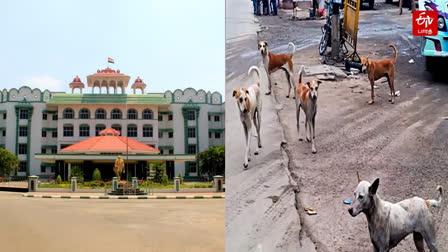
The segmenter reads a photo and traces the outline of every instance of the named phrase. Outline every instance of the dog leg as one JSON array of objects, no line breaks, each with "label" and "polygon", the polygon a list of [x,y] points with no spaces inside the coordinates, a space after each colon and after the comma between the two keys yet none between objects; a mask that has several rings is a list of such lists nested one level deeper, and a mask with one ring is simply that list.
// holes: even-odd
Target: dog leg
[{"label": "dog leg", "polygon": [[311,129],[310,125],[311,126],[309,121],[308,120],[308,116],[306,115],[305,125],[306,135],[306,142],[309,142],[307,143],[311,142]]},{"label": "dog leg", "polygon": [[307,126],[310,128],[310,134],[312,149],[312,153],[315,154],[317,152],[315,147],[314,132],[314,122],[313,124],[314,119],[310,120],[309,124],[311,125]]},{"label": "dog leg", "polygon": [[424,241],[423,237],[420,233],[416,232],[413,233],[414,242],[418,252],[423,252],[425,251],[424,246]]},{"label": "dog leg", "polygon": [[250,138],[251,140],[250,132],[248,132],[248,129],[246,124],[244,124],[244,129],[246,140],[246,149],[245,154],[244,161],[243,165],[245,169],[246,167],[247,169],[249,160],[248,156],[250,149]]},{"label": "dog leg", "polygon": [[271,94],[272,84],[271,85],[272,81],[271,78],[271,74],[272,73],[268,72],[268,88],[269,90],[266,94],[266,95],[270,95]]},{"label": "dog leg", "polygon": [[312,138],[315,139],[315,114],[312,120],[312,124],[313,132]]},{"label": "dog leg", "polygon": [[257,142],[258,140],[256,151],[255,150],[254,155],[258,155],[259,153],[259,148],[261,148],[261,144],[260,129],[260,124],[259,115],[258,111],[255,111],[254,122],[255,128],[257,132]]},{"label": "dog leg", "polygon": [[371,98],[369,102],[367,103],[370,105],[374,103],[374,81],[373,77],[371,78],[369,78],[371,86]]},{"label": "dog leg", "polygon": [[435,241],[436,235],[435,230],[433,224],[433,223],[426,222],[425,224],[426,228],[425,229],[422,233],[422,235],[428,247],[430,252],[438,252],[438,250],[436,244],[436,239]]},{"label": "dog leg", "polygon": [[390,77],[388,74],[389,85],[391,92],[391,100],[392,98],[391,103],[394,104],[395,102],[395,96],[394,79],[394,72],[393,69],[390,75]]},{"label": "dog leg", "polygon": [[300,102],[298,101],[296,101],[296,116],[297,126],[298,140],[300,141],[304,140],[300,137],[299,129],[300,131],[300,107],[301,109]]}]

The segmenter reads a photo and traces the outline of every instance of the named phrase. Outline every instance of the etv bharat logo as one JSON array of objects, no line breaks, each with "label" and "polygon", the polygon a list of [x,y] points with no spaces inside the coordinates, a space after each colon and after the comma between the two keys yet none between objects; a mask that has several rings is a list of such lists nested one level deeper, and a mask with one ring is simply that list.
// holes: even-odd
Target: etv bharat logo
[{"label": "etv bharat logo", "polygon": [[416,36],[433,36],[437,35],[438,31],[437,27],[437,23],[436,21],[438,17],[438,12],[436,11],[414,11],[413,14],[413,35]]}]

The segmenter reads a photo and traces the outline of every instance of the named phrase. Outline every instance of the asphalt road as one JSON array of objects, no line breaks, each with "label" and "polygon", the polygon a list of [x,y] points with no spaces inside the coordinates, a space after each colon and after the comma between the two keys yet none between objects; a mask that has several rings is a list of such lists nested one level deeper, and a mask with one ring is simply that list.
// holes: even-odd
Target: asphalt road
[{"label": "asphalt road", "polygon": [[[360,172],[361,178],[370,181],[380,177],[379,195],[386,200],[395,202],[414,196],[433,198],[437,196],[435,189],[438,184],[448,188],[448,121],[443,118],[448,116],[448,81],[438,75],[432,75],[425,71],[423,58],[419,56],[418,45],[419,41],[411,35],[411,15],[406,10],[401,17],[394,6],[379,4],[374,11],[362,11],[360,17],[358,49],[361,56],[368,56],[374,59],[392,57],[393,51],[388,46],[391,42],[398,47],[399,54],[396,66],[396,89],[402,93],[393,106],[388,101],[388,88],[386,83],[377,80],[376,103],[370,107],[367,103],[371,91],[365,75],[324,82],[319,89],[318,112],[316,120],[316,146],[318,153],[313,156],[310,144],[298,141],[296,125],[294,100],[285,98],[287,90],[286,81],[282,74],[275,74],[274,78],[279,83],[274,90],[275,97],[263,96],[262,140],[265,144],[262,153],[251,162],[248,171],[242,168],[244,144],[242,129],[231,93],[233,87],[252,85],[255,79],[245,77],[248,66],[231,59],[225,63],[235,69],[241,69],[240,75],[236,74],[227,82],[226,92],[228,96],[226,126],[228,134],[234,136],[225,143],[232,150],[226,162],[228,177],[226,232],[233,231],[227,238],[232,237],[234,247],[255,251],[265,244],[274,244],[275,251],[313,251],[303,246],[310,240],[317,251],[372,251],[368,233],[367,222],[363,214],[353,219],[347,212],[348,207],[342,203],[343,199],[351,197],[357,184],[356,171]],[[287,52],[287,43],[293,40],[298,49],[294,58],[294,67],[297,72],[301,65],[317,65],[320,61],[317,51],[317,44],[323,20],[309,21],[290,21],[284,13],[281,17],[260,17],[260,29],[257,38],[267,40],[274,50]],[[448,214],[446,210],[433,209],[433,213],[437,223],[439,250],[448,250]],[[411,235],[393,251],[415,251]],[[288,144],[284,150],[278,148],[280,131],[284,131]],[[312,206],[319,214],[309,217],[303,210],[303,206]],[[262,69],[262,91],[266,86],[266,75]],[[305,76],[305,80],[310,80],[313,76]],[[407,63],[411,59],[415,60],[414,64]],[[271,196],[278,196],[274,203]],[[304,127],[302,114],[302,136]],[[274,251],[267,249],[259,251]],[[257,63],[261,63],[261,56]]]},{"label": "asphalt road", "polygon": [[11,193],[1,192],[0,197],[0,213],[2,217],[0,229],[0,237],[1,251],[13,252],[18,251],[146,251],[154,252],[159,251],[224,251],[224,221],[225,215],[223,199],[210,200],[102,200],[50,199],[26,198],[17,193]]}]

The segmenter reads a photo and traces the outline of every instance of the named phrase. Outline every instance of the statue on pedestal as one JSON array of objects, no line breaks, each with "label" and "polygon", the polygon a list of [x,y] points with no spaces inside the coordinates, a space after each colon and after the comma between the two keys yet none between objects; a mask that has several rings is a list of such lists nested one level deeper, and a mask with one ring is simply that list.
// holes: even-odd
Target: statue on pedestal
[{"label": "statue on pedestal", "polygon": [[121,180],[121,174],[124,173],[124,160],[120,157],[122,156],[118,156],[118,157],[115,162],[114,168],[113,168],[117,178],[118,178],[119,183]]}]

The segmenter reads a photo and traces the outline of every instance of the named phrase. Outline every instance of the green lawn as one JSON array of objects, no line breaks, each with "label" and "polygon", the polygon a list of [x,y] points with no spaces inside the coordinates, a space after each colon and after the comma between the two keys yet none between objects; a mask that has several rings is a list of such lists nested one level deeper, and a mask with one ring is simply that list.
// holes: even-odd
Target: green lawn
[{"label": "green lawn", "polygon": [[[174,182],[170,181],[169,185],[165,185],[157,183],[152,184],[148,183],[139,184],[139,188],[142,189],[152,188],[153,189],[170,189],[174,188]],[[211,188],[214,186],[208,182],[186,182],[183,184],[181,184],[181,188]],[[84,182],[77,185],[78,189],[104,189],[104,183],[98,182]],[[40,183],[38,188],[65,188],[70,189],[70,182],[65,182],[65,181],[60,184],[50,183]],[[108,190],[112,188],[111,182],[105,185]]]}]

